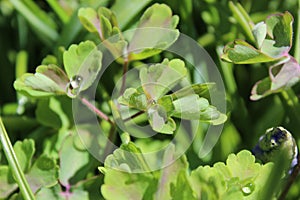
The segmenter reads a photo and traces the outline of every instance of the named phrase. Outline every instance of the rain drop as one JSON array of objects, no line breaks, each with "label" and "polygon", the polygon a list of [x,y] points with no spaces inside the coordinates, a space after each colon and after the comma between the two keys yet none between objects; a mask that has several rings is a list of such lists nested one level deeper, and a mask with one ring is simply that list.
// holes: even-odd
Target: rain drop
[{"label": "rain drop", "polygon": [[244,195],[244,196],[248,196],[249,195],[254,191],[254,186],[255,188],[254,184],[250,183],[246,184],[246,185],[242,187],[242,191]]},{"label": "rain drop", "polygon": [[83,81],[83,77],[79,75],[76,75],[72,77],[69,82],[66,89],[67,91],[68,96],[73,98],[76,97],[79,92],[79,89]]}]

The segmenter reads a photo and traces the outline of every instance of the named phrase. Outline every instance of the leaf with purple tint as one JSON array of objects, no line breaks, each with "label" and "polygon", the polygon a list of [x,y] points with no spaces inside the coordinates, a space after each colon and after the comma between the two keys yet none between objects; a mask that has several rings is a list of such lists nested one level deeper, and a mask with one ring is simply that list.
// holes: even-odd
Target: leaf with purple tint
[{"label": "leaf with purple tint", "polygon": [[297,62],[293,57],[290,57],[288,61],[271,66],[269,70],[269,76],[262,80],[257,82],[254,86],[252,90],[251,100],[258,100],[270,94],[274,93],[279,92],[284,89],[288,88],[292,86],[299,81],[300,77],[300,66]]},{"label": "leaf with purple tint", "polygon": [[264,22],[260,22],[253,27],[252,32],[254,38],[256,43],[257,49],[245,41],[237,39],[232,43],[230,43],[225,46],[223,52],[225,53],[220,57],[224,60],[228,62],[232,62],[238,64],[249,64],[263,62],[269,62],[278,60],[287,55],[292,45],[292,37],[293,29],[292,31],[293,17],[289,12],[284,12],[286,13],[272,15],[267,18]]},{"label": "leaf with purple tint", "polygon": [[37,67],[36,72],[35,74],[27,73],[23,75],[14,82],[14,87],[16,90],[21,92],[29,96],[37,97],[41,97],[57,95],[61,95],[66,93],[66,87],[69,81],[68,77],[67,76],[64,71],[57,66],[52,64],[53,65],[41,65]]}]

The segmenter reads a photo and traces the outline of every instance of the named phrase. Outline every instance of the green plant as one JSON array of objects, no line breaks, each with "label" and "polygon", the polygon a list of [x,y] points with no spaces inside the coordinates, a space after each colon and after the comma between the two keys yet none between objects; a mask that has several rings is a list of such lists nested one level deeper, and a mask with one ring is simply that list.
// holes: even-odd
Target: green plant
[{"label": "green plant", "polygon": [[[287,4],[244,1],[240,4],[231,2],[210,0],[196,1],[188,0],[171,2],[150,0],[82,1],[53,1],[37,2],[30,0],[0,0],[0,25],[10,27],[19,34],[18,48],[11,53],[9,39],[0,46],[1,52],[10,52],[6,64],[14,67],[14,88],[17,92],[15,96],[0,97],[2,119],[1,123],[0,168],[0,199],[210,199],[272,199],[297,198],[299,194],[297,174],[300,163],[289,165],[295,160],[298,140],[297,125],[300,119],[297,84],[299,77],[299,18],[296,33],[292,31],[295,27],[293,16],[300,16],[300,3],[297,11],[294,3]],[[211,66],[188,52],[182,56],[167,50],[179,43],[182,36],[180,30],[192,37],[205,47],[216,62],[224,80],[229,108],[227,112],[218,105],[218,101],[225,101],[225,96],[213,96],[223,88],[209,79]],[[280,125],[290,128],[289,140],[279,140],[273,148],[275,130],[259,138],[264,129]],[[262,100],[254,102],[248,101],[249,85],[261,79],[253,86],[251,100]],[[207,144],[213,149],[204,156],[200,150],[207,147],[203,144]],[[282,5],[291,12],[276,13]],[[195,67],[193,61],[205,69],[199,73]],[[224,130],[217,143],[219,130],[224,124]],[[8,76],[3,78],[6,87],[10,84]],[[247,69],[233,64],[249,64]],[[36,35],[35,40],[28,39],[30,34]],[[249,150],[259,141],[252,154]],[[235,40],[225,46],[222,56],[223,44]],[[264,65],[272,65],[264,72]],[[2,32],[0,38],[9,38]],[[283,128],[278,128],[279,132],[286,133]],[[266,11],[270,16],[260,13]],[[250,79],[242,80],[249,75]],[[282,106],[287,108],[286,114]]]}]

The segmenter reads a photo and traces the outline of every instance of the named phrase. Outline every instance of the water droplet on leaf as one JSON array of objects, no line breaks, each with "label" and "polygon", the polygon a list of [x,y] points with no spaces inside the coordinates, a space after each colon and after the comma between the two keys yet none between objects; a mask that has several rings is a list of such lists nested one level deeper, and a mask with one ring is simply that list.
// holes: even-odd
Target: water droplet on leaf
[{"label": "water droplet on leaf", "polygon": [[242,191],[244,195],[244,196],[248,196],[249,195],[253,192],[255,187],[254,184],[250,183],[246,184],[246,185],[242,187]]},{"label": "water droplet on leaf", "polygon": [[68,96],[73,98],[77,96],[79,92],[79,88],[81,87],[83,81],[83,77],[79,75],[76,75],[72,77],[69,82],[66,89],[67,90],[67,94]]}]

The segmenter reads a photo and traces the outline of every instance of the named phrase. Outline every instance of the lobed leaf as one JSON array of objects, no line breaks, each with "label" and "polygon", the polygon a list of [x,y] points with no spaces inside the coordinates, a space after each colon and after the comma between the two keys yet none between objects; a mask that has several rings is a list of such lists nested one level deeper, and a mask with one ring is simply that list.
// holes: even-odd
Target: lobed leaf
[{"label": "lobed leaf", "polygon": [[27,73],[23,75],[14,82],[14,88],[18,91],[25,94],[25,95],[35,97],[47,97],[57,95],[61,95],[66,93],[66,88],[69,81],[67,76],[66,75],[63,70],[61,70],[58,66],[54,65],[41,65],[37,67],[36,72],[35,74]]},{"label": "lobed leaf", "polygon": [[148,99],[154,100],[156,101],[161,97],[167,93],[169,91],[184,78],[185,78],[187,74],[187,70],[183,61],[179,59],[175,59],[171,60],[166,59],[160,64],[152,65],[148,68],[145,67],[140,70],[140,77],[143,89]]},{"label": "lobed leaf", "polygon": [[224,61],[231,62],[238,64],[249,64],[263,62],[269,62],[278,60],[286,56],[291,48],[292,44],[292,38],[293,28],[292,30],[293,19],[292,15],[288,12],[286,12],[282,14],[277,14],[269,16],[266,20],[255,25],[252,29],[252,34],[256,44],[257,48],[256,48],[244,41],[238,39],[233,42],[226,45],[223,51],[224,53],[221,57]]},{"label": "lobed leaf", "polygon": [[260,165],[262,164],[255,163],[255,157],[249,151],[243,150],[236,155],[232,154],[227,157],[226,165],[223,163],[217,163],[212,167],[206,166],[198,168],[191,173],[191,183],[193,190],[197,195],[197,199],[201,198],[212,199],[244,199],[251,200],[259,199],[260,190],[264,185],[268,179],[268,176],[271,170],[272,164]]},{"label": "lobed leaf", "polygon": [[93,84],[97,76],[100,71],[102,64],[102,54],[97,48],[95,44],[91,41],[81,42],[79,45],[71,45],[68,50],[64,52],[63,57],[64,66],[67,74],[70,80],[74,79],[74,77],[81,77],[81,81],[78,86],[81,90],[85,90]]},{"label": "lobed leaf", "polygon": [[160,4],[156,3],[147,9],[144,13],[140,20],[132,38],[129,43],[128,52],[130,51],[129,60],[139,60],[147,58],[157,54],[166,49],[176,41],[179,36],[179,30],[175,29],[177,25],[179,20],[178,16],[172,14],[172,10],[168,6],[164,4]]},{"label": "lobed leaf", "polygon": [[270,67],[269,72],[269,77],[264,78],[264,79],[257,82],[253,87],[251,93],[251,100],[258,100],[270,94],[279,92],[287,88],[289,88],[299,81],[300,77],[300,66],[297,62],[293,57],[290,57],[288,61],[284,61],[283,63],[278,63]]}]

